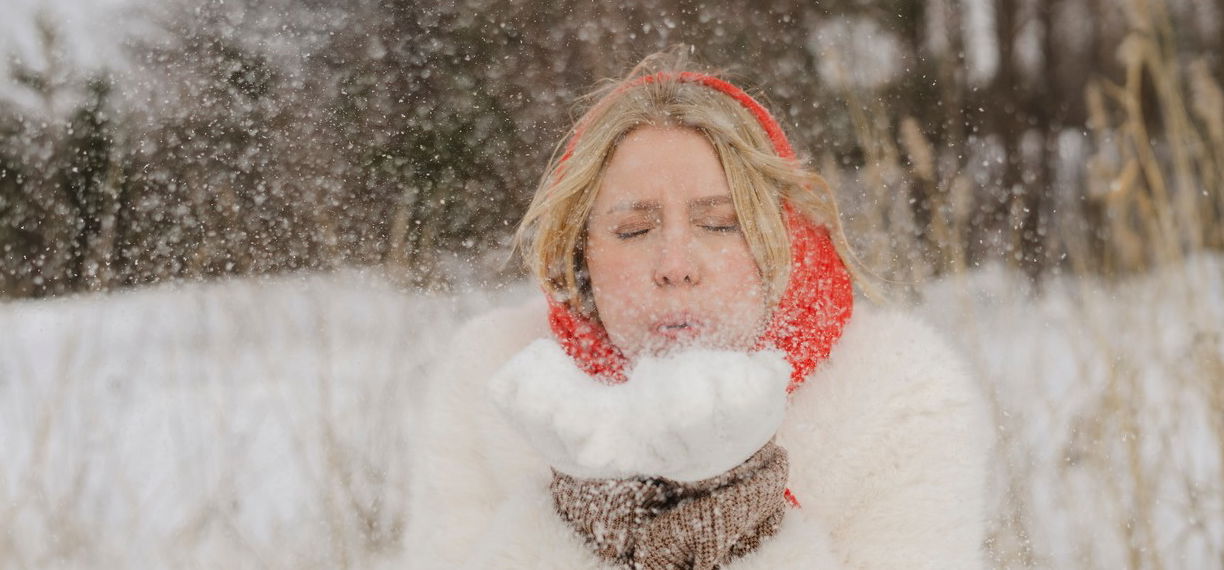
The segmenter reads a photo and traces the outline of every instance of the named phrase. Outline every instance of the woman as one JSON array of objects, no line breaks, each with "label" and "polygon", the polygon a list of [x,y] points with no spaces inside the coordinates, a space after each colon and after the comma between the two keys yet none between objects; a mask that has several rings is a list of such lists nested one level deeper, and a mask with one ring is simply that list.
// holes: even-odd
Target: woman
[{"label": "woman", "polygon": [[986,464],[990,433],[984,403],[956,357],[931,330],[901,314],[852,308],[851,277],[837,251],[845,250],[831,190],[797,160],[780,126],[758,102],[728,82],[686,68],[678,57],[650,57],[603,94],[574,127],[564,153],[552,163],[519,229],[520,245],[546,299],[478,318],[460,332],[427,401],[412,488],[407,549],[415,568],[975,568],[983,566]]}]

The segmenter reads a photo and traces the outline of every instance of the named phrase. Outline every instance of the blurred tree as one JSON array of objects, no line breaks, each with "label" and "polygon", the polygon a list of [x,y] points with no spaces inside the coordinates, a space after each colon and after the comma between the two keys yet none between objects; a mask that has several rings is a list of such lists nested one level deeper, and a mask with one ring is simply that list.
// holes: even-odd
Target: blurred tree
[{"label": "blurred tree", "polygon": [[100,289],[106,285],[109,278],[110,248],[113,244],[113,234],[115,210],[120,198],[116,177],[119,166],[114,163],[112,125],[109,117],[108,101],[111,88],[106,78],[94,78],[87,83],[87,99],[69,121],[63,148],[62,182],[57,183],[64,189],[68,209],[66,213],[76,235],[66,253],[69,261],[66,278],[68,287],[72,289]]},{"label": "blurred tree", "polygon": [[[836,183],[852,234],[871,270],[898,278],[921,277],[998,258],[1023,268],[1035,278],[1068,260],[1107,272],[1127,264],[1105,263],[1118,239],[1116,204],[1083,189],[1129,179],[1117,135],[1143,126],[1156,142],[1151,160],[1165,161],[1194,128],[1175,121],[1181,74],[1163,71],[1203,59],[1196,85],[1208,85],[1221,68],[1219,25],[1201,17],[1224,8],[1169,0],[1121,4],[1096,0],[930,0],[699,2],[695,0],[636,0],[611,4],[570,1],[231,0],[149,6],[145,30],[132,43],[133,71],[81,79],[58,63],[55,26],[41,23],[48,64],[11,66],[13,78],[40,107],[0,113],[0,231],[2,295],[33,295],[152,282],[167,279],[377,264],[420,284],[447,279],[440,266],[455,258],[470,263],[503,246],[573,115],[572,103],[602,78],[618,75],[644,55],[679,44],[751,90],[758,86],[803,155]],[[1161,47],[1161,66],[1124,64],[1122,56],[1151,40]],[[1104,113],[1093,120],[1087,94],[1101,79],[1126,86],[1102,91]]]}]

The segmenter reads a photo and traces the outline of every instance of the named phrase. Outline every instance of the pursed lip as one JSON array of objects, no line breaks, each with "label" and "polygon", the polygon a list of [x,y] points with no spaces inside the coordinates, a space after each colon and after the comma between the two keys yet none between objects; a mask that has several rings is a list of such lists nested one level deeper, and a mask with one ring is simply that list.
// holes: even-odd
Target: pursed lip
[{"label": "pursed lip", "polygon": [[652,326],[652,332],[661,336],[674,339],[693,337],[701,333],[704,327],[702,322],[687,314],[677,314],[667,316],[654,322]]}]

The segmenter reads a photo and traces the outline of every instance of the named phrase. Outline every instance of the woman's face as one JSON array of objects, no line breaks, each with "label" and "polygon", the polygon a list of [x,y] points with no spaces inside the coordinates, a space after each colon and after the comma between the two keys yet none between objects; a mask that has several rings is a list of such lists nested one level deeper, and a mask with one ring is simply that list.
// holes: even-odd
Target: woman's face
[{"label": "woman's face", "polygon": [[597,311],[613,343],[631,360],[642,354],[658,354],[686,344],[735,350],[750,349],[763,327],[767,311],[763,281],[740,228],[726,178],[714,148],[702,134],[687,128],[642,127],[628,134],[614,151],[596,196],[587,228],[586,261]]}]

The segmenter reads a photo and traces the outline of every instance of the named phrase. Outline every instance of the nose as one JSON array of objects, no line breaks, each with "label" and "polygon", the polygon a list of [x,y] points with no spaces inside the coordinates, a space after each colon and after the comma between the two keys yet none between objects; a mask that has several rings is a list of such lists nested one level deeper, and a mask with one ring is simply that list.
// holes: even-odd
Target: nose
[{"label": "nose", "polygon": [[701,273],[691,236],[684,232],[670,232],[663,241],[654,272],[654,281],[656,285],[661,287],[678,286],[694,286],[699,284],[701,280]]}]

